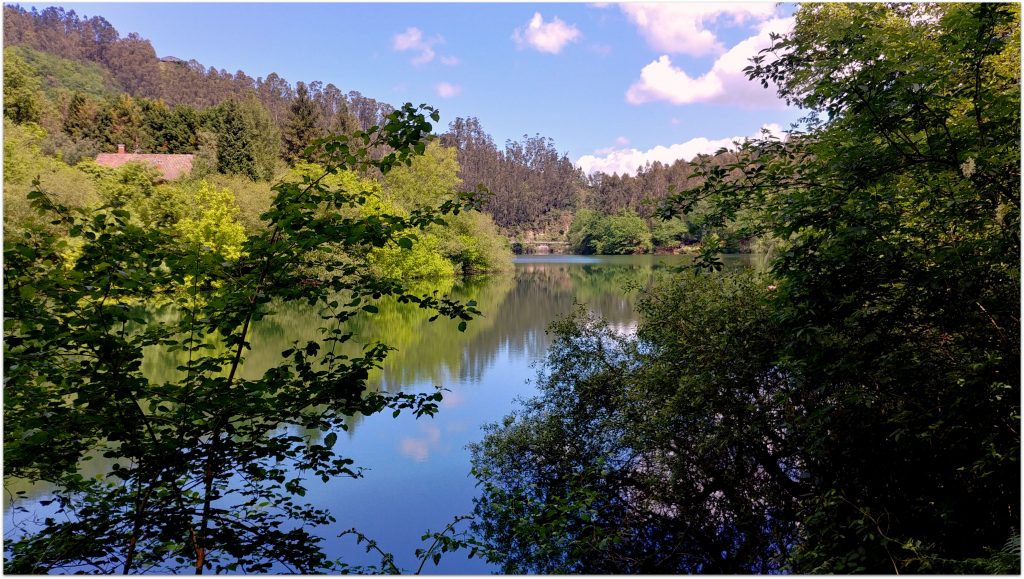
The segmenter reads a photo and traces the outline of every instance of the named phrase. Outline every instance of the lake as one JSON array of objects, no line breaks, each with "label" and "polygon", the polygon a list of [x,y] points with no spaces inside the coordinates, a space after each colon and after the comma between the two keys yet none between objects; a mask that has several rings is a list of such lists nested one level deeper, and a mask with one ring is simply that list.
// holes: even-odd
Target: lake
[{"label": "lake", "polygon": [[[389,413],[351,420],[348,433],[340,433],[335,450],[365,469],[363,479],[310,480],[307,501],[330,510],[339,523],[322,531],[329,554],[352,564],[378,564],[352,536],[337,538],[338,533],[353,526],[395,555],[397,566],[411,571],[416,569],[415,549],[429,547],[419,539],[425,532],[442,530],[456,515],[471,513],[476,490],[466,446],[482,437],[482,425],[499,420],[512,410],[516,398],[532,396],[537,363],[543,359],[552,338],[545,332],[551,321],[570,312],[577,301],[607,319],[613,326],[628,332],[637,322],[634,306],[640,289],[673,267],[690,262],[686,256],[580,256],[556,255],[518,257],[513,272],[422,286],[419,291],[441,290],[460,300],[476,300],[484,316],[471,322],[465,333],[456,331],[456,322],[439,320],[429,324],[429,314],[411,305],[383,302],[378,314],[353,321],[354,331],[364,343],[378,340],[397,348],[370,382],[385,391],[426,392],[439,385],[447,389],[436,417],[416,419],[407,413],[392,419]],[[318,318],[315,309],[292,305],[279,314],[261,321],[253,330],[253,349],[242,372],[252,378],[262,372],[293,340],[313,339]],[[437,568],[429,561],[423,572],[448,574],[489,573],[498,569],[478,559],[468,560],[463,552],[445,554]],[[155,352],[148,354],[143,369],[153,380],[174,379],[175,357]],[[27,513],[13,513],[7,491],[4,510],[5,534],[29,518]],[[755,256],[726,256],[726,265],[739,267],[755,263]],[[84,471],[99,472],[104,466],[99,460],[85,463]],[[36,486],[29,501],[45,499],[46,487]],[[7,481],[8,492],[20,487],[17,481]]]}]

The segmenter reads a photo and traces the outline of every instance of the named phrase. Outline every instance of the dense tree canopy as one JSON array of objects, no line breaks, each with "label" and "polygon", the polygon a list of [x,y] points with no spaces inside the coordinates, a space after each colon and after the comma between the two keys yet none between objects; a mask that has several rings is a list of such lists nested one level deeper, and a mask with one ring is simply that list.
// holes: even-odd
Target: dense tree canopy
[{"label": "dense tree canopy", "polygon": [[[248,238],[232,225],[235,211],[227,191],[202,184],[185,194],[172,228],[148,225],[127,210],[145,202],[129,195],[134,177],[118,180],[126,187],[101,207],[76,210],[60,204],[37,187],[29,197],[59,230],[27,224],[5,238],[4,276],[5,474],[53,483],[57,515],[5,543],[5,571],[17,573],[78,572],[272,571],[315,572],[347,570],[345,563],[327,560],[312,529],[335,521],[333,515],[301,503],[305,474],[322,478],[359,475],[358,467],[332,450],[349,417],[389,411],[427,415],[436,411],[440,393],[409,394],[368,391],[366,377],[386,357],[389,348],[377,342],[353,358],[340,352],[351,336],[344,323],[357,312],[374,313],[374,302],[388,295],[464,322],[479,314],[472,304],[410,293],[401,283],[369,276],[365,248],[413,244],[410,231],[432,226],[473,202],[466,196],[399,215],[379,212],[370,218],[342,214],[339,209],[360,207],[372,196],[363,190],[329,186],[321,179],[281,182],[267,214],[269,226]],[[392,167],[412,162],[438,114],[408,105],[391,116],[385,129],[371,131],[362,147],[343,138],[324,143],[325,176],[344,169],[388,173]],[[250,346],[252,322],[273,316],[277,303],[301,301],[317,308],[323,332],[307,343],[294,343],[263,375],[244,379],[240,367]],[[141,368],[145,348],[188,353],[173,379],[152,379]],[[91,451],[115,460],[111,472],[91,480],[78,473],[78,462]],[[170,299],[181,315],[169,321],[144,305]],[[367,151],[388,142],[391,152],[376,160]],[[313,269],[322,272],[317,283],[307,283]],[[349,252],[322,251],[341,243]]]},{"label": "dense tree canopy", "polygon": [[626,210],[614,215],[606,216],[592,210],[582,209],[575,214],[568,233],[569,241],[574,252],[585,255],[592,254],[637,254],[649,252],[652,248],[651,234],[646,223],[636,213]]},{"label": "dense tree canopy", "polygon": [[[5,45],[32,57],[27,60],[62,116],[51,124],[54,128],[73,118],[62,133],[50,130],[48,149],[61,154],[71,165],[102,150],[112,151],[119,142],[96,126],[97,119],[108,118],[122,91],[142,110],[141,127],[122,125],[141,151],[191,153],[206,149],[199,164],[203,171],[240,172],[253,178],[266,179],[268,163],[254,169],[249,158],[252,139],[228,137],[214,143],[217,114],[205,114],[211,108],[220,110],[227,101],[245,102],[254,97],[271,118],[265,140],[281,139],[280,155],[291,165],[311,139],[327,134],[347,134],[381,125],[394,107],[354,91],[344,92],[333,84],[318,81],[290,83],[275,72],[256,79],[240,70],[234,73],[175,58],[158,59],[148,41],[131,34],[124,38],[101,17],[83,18],[74,12],[55,8],[38,11],[5,5]],[[669,165],[657,163],[638,168],[636,175],[583,175],[566,156],[557,150],[553,141],[538,134],[507,142],[500,150],[476,118],[456,118],[441,137],[444,144],[457,150],[461,178],[469,189],[482,184],[492,193],[484,209],[507,235],[566,240],[574,212],[580,209],[591,209],[610,216],[629,209],[650,222],[656,203],[671,192],[699,182],[689,161],[681,160]],[[694,240],[715,229],[694,225]],[[78,93],[88,100],[84,119]],[[732,160],[728,153],[717,157],[721,164]],[[174,112],[168,118],[165,107]]]},{"label": "dense tree canopy", "polygon": [[285,162],[294,163],[302,157],[301,153],[310,143],[326,134],[320,110],[311,99],[307,86],[299,81],[296,88],[296,96],[290,108],[290,113],[282,135],[282,143]]},{"label": "dense tree canopy", "polygon": [[[661,213],[667,217],[699,211],[705,227],[723,227],[743,216],[748,229],[773,237],[779,246],[766,280],[681,277],[650,296],[637,339],[625,338],[582,319],[570,320],[556,328],[561,339],[542,378],[543,394],[493,430],[476,452],[475,467],[485,491],[478,505],[480,534],[492,543],[509,571],[671,572],[787,570],[801,572],[1019,572],[1020,490],[1020,8],[1012,4],[807,4],[797,10],[795,29],[752,63],[749,73],[810,113],[802,129],[783,141],[769,137],[748,143],[726,164],[707,158],[694,169],[692,186],[667,198]],[[721,238],[705,238],[699,264],[717,270]],[[556,548],[546,549],[532,537],[550,537]]]}]

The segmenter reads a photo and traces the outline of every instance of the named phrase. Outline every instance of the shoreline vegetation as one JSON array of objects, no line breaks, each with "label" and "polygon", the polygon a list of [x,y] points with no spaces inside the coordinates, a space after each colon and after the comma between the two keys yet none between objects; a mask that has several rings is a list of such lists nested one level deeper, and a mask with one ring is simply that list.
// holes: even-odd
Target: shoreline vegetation
[{"label": "shoreline vegetation", "polygon": [[[4,6],[5,40],[5,135],[5,229],[32,218],[25,196],[35,175],[41,176],[44,189],[74,207],[99,202],[109,188],[99,177],[109,177],[91,163],[100,153],[114,153],[121,144],[128,153],[195,155],[192,170],[186,181],[202,180],[232,192],[239,209],[235,219],[251,232],[264,226],[259,217],[269,204],[271,183],[297,176],[318,160],[306,155],[305,145],[327,135],[347,134],[381,125],[394,107],[354,91],[342,92],[336,85],[319,81],[290,83],[273,72],[255,79],[242,71],[234,74],[179,59],[158,59],[149,41],[134,35],[124,37],[99,15],[87,18],[56,7],[40,11]],[[474,272],[507,267],[495,233],[505,237],[509,248],[538,239],[572,243],[574,253],[647,253],[657,248],[688,247],[710,238],[721,239],[722,250],[735,251],[756,242],[740,230],[745,220],[721,225],[704,219],[709,207],[702,203],[690,214],[663,221],[656,216],[657,206],[673,192],[701,183],[698,168],[706,158],[720,166],[732,161],[736,153],[727,151],[670,164],[654,163],[641,167],[633,175],[583,174],[549,139],[537,134],[498,146],[476,118],[454,118],[416,169],[426,180],[407,179],[387,201],[401,205],[426,200],[402,197],[420,185],[440,197],[460,188],[485,188],[480,211],[490,219],[462,217],[446,239],[428,236],[413,276],[448,275],[448,270]],[[426,256],[428,246],[443,255],[448,264]],[[145,196],[155,190],[135,174]],[[468,241],[469,236],[481,238],[479,247]],[[574,226],[582,237],[574,240]]]},{"label": "shoreline vegetation", "polygon": [[[450,291],[456,278],[512,269],[514,253],[565,251],[580,255],[692,254],[694,266],[664,271],[636,297],[641,321],[627,332],[579,305],[552,323],[533,398],[518,401],[471,446],[468,468],[478,484],[473,516],[457,515],[414,554],[419,568],[455,550],[481,557],[510,574],[1020,573],[1020,230],[1020,4],[829,4],[798,4],[793,27],[750,61],[743,73],[807,115],[783,138],[768,132],[711,155],[639,167],[633,175],[586,174],[540,134],[497,146],[475,118],[457,118],[441,133],[439,112],[427,104],[394,106],[320,81],[290,83],[274,73],[257,78],[156,55],[149,41],[63,9],[4,6],[4,474],[55,485],[37,526],[5,541],[5,573],[146,572],[400,573],[393,556],[354,528],[342,532],[381,557],[379,566],[330,559],[314,529],[335,528],[342,516],[305,500],[308,481],[363,477],[363,470],[334,446],[356,416],[431,417],[440,410],[445,390],[410,393],[372,388],[368,380],[396,347],[385,338],[362,341],[392,304],[425,311],[439,328],[461,333],[488,314],[474,298]],[[256,323],[279,314],[283,304],[300,304],[314,312],[313,338],[289,336],[252,376],[242,372]],[[146,162],[104,167],[99,154],[191,155],[189,175],[173,180]],[[144,354],[156,348],[179,362],[167,379],[146,375]],[[86,479],[77,467],[92,452],[114,461],[108,472]],[[722,253],[763,254],[763,268],[727,268]],[[164,301],[175,309],[163,318],[131,305]]]}]

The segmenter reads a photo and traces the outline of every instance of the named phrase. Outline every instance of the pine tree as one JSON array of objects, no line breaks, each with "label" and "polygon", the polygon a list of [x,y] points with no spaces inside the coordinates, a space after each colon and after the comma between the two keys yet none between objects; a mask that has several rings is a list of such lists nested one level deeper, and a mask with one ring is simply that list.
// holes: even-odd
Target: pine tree
[{"label": "pine tree", "polygon": [[302,152],[314,139],[323,136],[320,121],[320,111],[310,97],[307,86],[301,82],[297,82],[296,96],[291,105],[289,119],[284,129],[282,141],[284,158],[290,165],[302,158]]}]

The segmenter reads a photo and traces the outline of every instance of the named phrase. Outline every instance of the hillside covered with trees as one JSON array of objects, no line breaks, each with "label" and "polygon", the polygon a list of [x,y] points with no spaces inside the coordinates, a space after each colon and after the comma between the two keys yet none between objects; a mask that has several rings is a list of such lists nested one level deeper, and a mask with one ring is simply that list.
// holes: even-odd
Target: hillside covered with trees
[{"label": "hillside covered with trees", "polygon": [[[274,72],[255,78],[242,71],[231,73],[175,57],[158,58],[149,41],[131,33],[124,37],[100,16],[85,18],[60,8],[29,11],[15,6],[4,6],[5,52],[17,77],[35,78],[38,88],[21,93],[22,112],[12,114],[15,121],[35,121],[47,130],[41,150],[72,165],[125,143],[128,151],[199,154],[205,170],[267,183],[279,174],[278,164],[290,165],[302,159],[302,149],[313,140],[331,134],[365,130],[379,124],[395,107],[318,80],[292,83]],[[643,252],[658,247],[670,250],[697,243],[704,235],[713,233],[733,238],[728,247],[733,251],[749,247],[750,238],[703,221],[699,213],[664,224],[654,218],[655,205],[670,193],[692,184],[695,164],[683,159],[670,165],[656,163],[639,168],[636,175],[583,174],[549,139],[537,134],[497,146],[477,118],[456,118],[439,137],[442,145],[456,149],[460,177],[465,188],[485,187],[490,193],[482,207],[507,237],[521,240],[531,238],[569,241],[570,231],[588,227],[589,221],[573,221],[580,209],[592,210],[611,219],[624,212],[640,215],[651,243],[624,245],[612,242],[601,245],[606,252]],[[593,253],[593,247],[572,243],[574,252]],[[731,152],[714,157],[722,163],[730,162]],[[606,230],[587,231],[591,238],[601,237]]]},{"label": "hillside covered with trees", "polygon": [[[486,323],[516,325],[542,294],[558,294],[562,315],[544,331],[524,323],[536,346],[534,389],[484,426],[462,462],[474,480],[473,512],[421,537],[430,547],[414,552],[420,567],[463,550],[508,574],[1019,574],[1021,517],[1021,55],[1019,3],[798,4],[790,33],[776,34],[743,73],[807,115],[785,140],[767,133],[717,154],[639,168],[635,175],[586,175],[540,134],[496,145],[476,118],[457,118],[443,131],[431,106],[392,106],[328,84],[233,74],[157,55],[147,40],[71,12],[4,7],[4,475],[53,485],[29,520],[5,541],[5,573],[401,573],[394,555],[356,529],[335,529],[344,516],[306,498],[316,484],[363,474],[343,442],[354,420],[376,415],[434,417],[448,393],[442,388],[374,388],[369,379],[397,345],[432,349],[433,357],[465,357],[455,346],[433,347],[447,330],[463,332],[525,277],[536,278],[523,300]],[[583,255],[689,250],[693,262],[652,273],[594,265],[654,258],[571,258],[551,269],[532,259],[479,302],[450,291],[459,276],[510,269],[512,240],[559,238]],[[121,145],[133,151],[193,155],[190,176],[175,180],[140,162],[110,168],[94,160]],[[604,297],[622,313],[636,303],[639,317],[600,318],[573,286],[585,274],[627,287]],[[259,323],[298,303],[304,314],[280,325],[256,372],[242,372]],[[511,360],[517,336],[493,335],[499,388],[518,378]],[[349,535],[381,564],[365,566],[328,555],[329,542]],[[390,343],[364,339],[383,315],[408,324]],[[729,268],[721,254],[754,248],[763,254],[761,267]],[[112,465],[97,477],[84,476],[80,464],[100,455]],[[155,351],[174,363],[157,376],[146,369]]]}]

